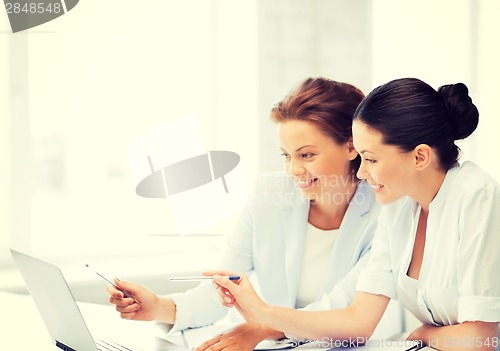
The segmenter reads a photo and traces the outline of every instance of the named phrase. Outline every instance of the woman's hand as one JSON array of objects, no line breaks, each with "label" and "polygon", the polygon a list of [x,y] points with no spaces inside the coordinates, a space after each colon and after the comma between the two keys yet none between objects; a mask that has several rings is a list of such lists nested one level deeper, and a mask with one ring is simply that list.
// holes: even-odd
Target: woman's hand
[{"label": "woman's hand", "polygon": [[231,330],[217,336],[205,342],[196,348],[194,351],[204,351],[208,349],[211,351],[217,351],[221,350],[228,351],[252,351],[258,343],[267,338],[276,339],[283,337],[283,333],[258,325],[259,324],[244,323]]},{"label": "woman's hand", "polygon": [[[107,287],[107,291],[110,295],[109,300],[110,303],[115,305],[118,312],[119,312],[122,319],[149,321],[158,319],[156,314],[159,309],[160,299],[157,295],[141,285],[129,282],[119,280],[115,278],[115,284],[120,290],[111,285]],[[123,291],[129,291],[135,298],[125,297]]]},{"label": "woman's hand", "polygon": [[[261,300],[258,296],[248,278],[245,274],[225,271],[212,271],[202,273],[205,275],[213,276],[213,282],[217,289],[223,305],[227,307],[235,307],[243,317],[246,320],[251,323],[259,323],[259,316],[261,312],[269,306]],[[229,280],[227,275],[240,275],[240,280]]]},{"label": "woman's hand", "polygon": [[408,338],[410,340],[421,340],[423,344],[439,350],[464,351],[493,351],[498,343],[498,323],[494,322],[485,322],[477,321],[473,322],[468,321],[457,324],[446,326],[436,326],[424,324],[413,331]]}]

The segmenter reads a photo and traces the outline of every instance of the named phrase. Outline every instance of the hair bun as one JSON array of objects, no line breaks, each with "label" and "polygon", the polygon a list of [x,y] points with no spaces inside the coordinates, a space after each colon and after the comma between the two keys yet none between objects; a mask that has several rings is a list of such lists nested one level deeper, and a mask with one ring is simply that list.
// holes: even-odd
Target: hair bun
[{"label": "hair bun", "polygon": [[438,91],[442,96],[450,117],[450,122],[453,128],[454,134],[454,140],[464,139],[473,133],[478,124],[479,118],[479,114],[478,110],[470,98],[468,89],[466,85],[462,83],[458,83],[456,84],[444,85],[439,88]]}]

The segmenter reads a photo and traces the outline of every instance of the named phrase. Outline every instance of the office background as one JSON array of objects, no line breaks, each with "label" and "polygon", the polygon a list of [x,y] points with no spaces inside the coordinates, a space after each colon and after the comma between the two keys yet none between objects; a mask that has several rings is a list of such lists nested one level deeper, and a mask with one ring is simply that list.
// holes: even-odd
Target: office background
[{"label": "office background", "polygon": [[[102,286],[80,272],[81,263],[94,262],[115,275],[138,280],[156,289],[165,289],[164,278],[173,272],[204,270],[214,264],[224,237],[214,235],[178,236],[174,212],[168,199],[147,199],[135,195],[128,153],[130,140],[172,118],[188,115],[196,116],[208,150],[230,150],[240,154],[242,174],[247,185],[260,173],[281,169],[282,162],[277,142],[275,125],[269,121],[269,111],[296,83],[309,76],[322,76],[355,84],[367,93],[373,88],[394,78],[413,76],[425,80],[436,88],[443,84],[465,82],[481,114],[479,127],[472,137],[458,145],[465,151],[462,160],[472,159],[500,181],[500,167],[496,161],[495,143],[500,124],[495,106],[500,78],[498,41],[500,5],[496,0],[426,0],[412,1],[390,0],[174,0],[120,1],[84,0],[64,16],[28,31],[12,34],[6,15],[0,15],[0,267],[0,290],[17,290],[21,283],[8,253],[9,246],[25,250],[63,265],[78,278],[81,298],[102,301]],[[230,230],[232,218],[199,232],[199,234],[223,234]],[[166,152],[174,154],[194,142],[188,135]]]}]

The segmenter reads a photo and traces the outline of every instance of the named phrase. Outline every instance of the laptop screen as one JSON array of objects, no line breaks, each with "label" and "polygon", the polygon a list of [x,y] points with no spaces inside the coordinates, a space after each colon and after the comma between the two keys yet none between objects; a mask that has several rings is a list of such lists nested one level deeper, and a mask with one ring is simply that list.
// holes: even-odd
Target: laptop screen
[{"label": "laptop screen", "polygon": [[97,350],[96,346],[92,337],[76,303],[69,287],[59,267],[15,250],[10,249],[11,253],[25,281],[27,288],[37,307],[52,339],[55,344],[62,348],[68,347],[74,350]]}]

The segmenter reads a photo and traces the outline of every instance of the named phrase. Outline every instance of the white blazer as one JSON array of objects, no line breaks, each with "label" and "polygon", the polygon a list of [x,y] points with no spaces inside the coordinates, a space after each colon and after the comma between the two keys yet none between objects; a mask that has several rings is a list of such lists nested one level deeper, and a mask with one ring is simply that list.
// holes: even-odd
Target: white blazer
[{"label": "white blazer", "polygon": [[[227,238],[227,249],[220,268],[229,270],[242,271],[252,274],[261,298],[270,304],[294,308],[296,299],[302,264],[305,237],[308,223],[309,202],[289,176],[283,173],[273,173],[260,177],[235,229]],[[376,228],[376,221],[380,206],[376,202],[374,195],[367,183],[362,181],[358,186],[340,226],[338,237],[334,245],[323,285],[318,294],[316,301],[305,309],[326,309],[346,307],[351,303],[356,293],[355,289],[358,276],[368,259],[372,238]],[[203,283],[187,292],[171,295],[177,305],[176,322],[171,331],[210,324],[223,317],[228,309],[220,304],[219,297],[211,283]]]}]

